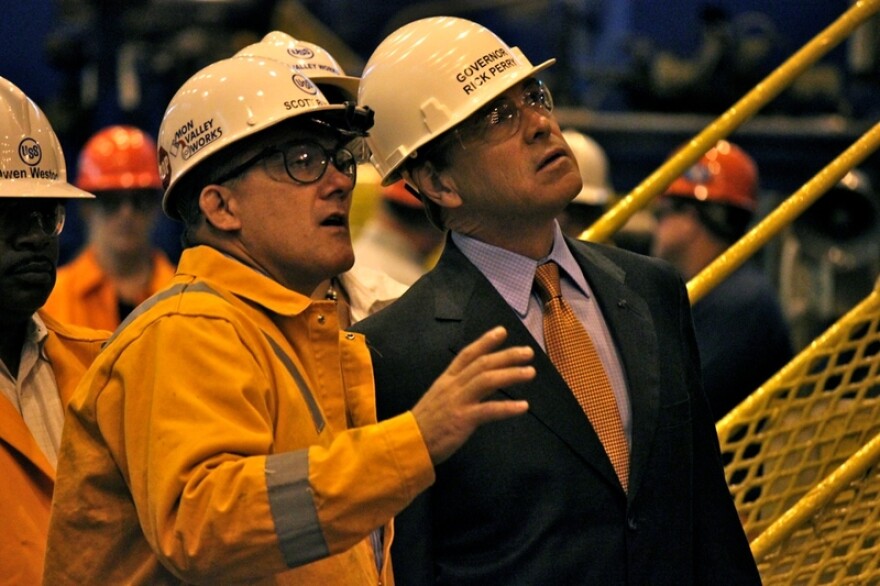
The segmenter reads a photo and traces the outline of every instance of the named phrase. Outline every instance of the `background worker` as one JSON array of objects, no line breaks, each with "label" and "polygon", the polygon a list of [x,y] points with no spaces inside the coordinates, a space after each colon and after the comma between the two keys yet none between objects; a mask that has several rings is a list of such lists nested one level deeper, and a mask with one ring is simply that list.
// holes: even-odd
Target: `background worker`
[{"label": "background worker", "polygon": [[[793,353],[788,326],[775,290],[763,270],[753,262],[748,262],[724,280],[693,307],[694,326],[700,353],[704,387],[716,420],[724,416],[790,360]],[[758,167],[745,151],[733,143],[721,140],[682,176],[673,181],[659,201],[656,209],[657,225],[652,253],[672,263],[686,280],[690,280],[745,233],[757,209]]]},{"label": "background worker", "polygon": [[163,252],[151,244],[151,234],[158,218],[161,199],[161,182],[159,177],[155,142],[139,128],[118,125],[103,129],[90,138],[80,154],[76,184],[80,189],[94,193],[98,197],[81,203],[79,209],[87,229],[87,246],[73,261],[59,269],[57,284],[45,307],[50,314],[63,321],[98,328],[113,330],[139,304],[166,284],[174,274],[174,267]]},{"label": "background worker", "polygon": [[434,480],[434,471],[480,424],[520,414],[528,407],[521,401],[482,401],[490,391],[532,378],[529,348],[494,351],[504,340],[504,330],[495,328],[461,351],[408,414],[376,424],[371,368],[364,337],[340,331],[335,302],[309,298],[319,283],[350,268],[354,261],[347,221],[358,164],[347,145],[371,126],[370,112],[350,105],[333,105],[307,77],[283,63],[266,58],[234,57],[207,66],[183,84],[169,104],[159,132],[160,167],[165,187],[163,210],[184,223],[185,248],[173,282],[138,308],[118,329],[80,385],[65,424],[46,560],[45,584],[275,583],[280,584],[390,584],[391,517]]},{"label": "background worker", "polygon": [[67,183],[64,158],[58,139],[43,112],[18,87],[0,77],[0,216],[0,393],[0,517],[4,529],[0,534],[0,584],[35,585],[41,582],[52,495],[65,406],[80,379],[110,333],[61,324],[40,310],[54,285],[59,249],[59,235],[64,225],[66,200],[93,197]]},{"label": "background worker", "polygon": [[587,228],[600,218],[606,210],[614,191],[610,179],[608,159],[604,150],[593,138],[573,129],[565,129],[562,133],[572,152],[579,169],[583,185],[580,191],[559,216],[558,220],[563,233],[569,237],[576,238]]},{"label": "background worker", "polygon": [[395,576],[399,584],[594,584],[613,585],[760,584],[759,576],[724,477],[715,428],[700,383],[697,353],[685,287],[669,264],[617,248],[566,239],[555,219],[582,188],[580,173],[555,118],[550,90],[534,76],[554,62],[533,66],[522,53],[474,22],[441,16],[408,23],[387,37],[368,59],[358,99],[375,111],[375,124],[367,139],[376,168],[387,183],[402,177],[416,189],[434,222],[451,231],[438,264],[389,307],[352,327],[365,335],[372,353],[380,420],[409,410],[454,351],[475,338],[488,324],[503,323],[513,344],[534,348],[535,379],[501,388],[494,396],[529,400],[529,413],[477,431],[465,446],[436,469],[436,483],[395,519]]},{"label": "background worker", "polygon": [[[249,45],[238,52],[236,56],[265,57],[287,63],[310,78],[331,103],[342,104],[348,101],[356,102],[359,78],[347,75],[341,66],[331,54],[318,45],[295,38],[281,31],[273,31],[264,36],[260,42]],[[365,263],[360,263],[346,271],[328,278],[318,285],[312,295],[314,299],[336,300],[341,327],[345,327],[387,306],[407,290],[403,280],[394,278],[384,271],[369,266]],[[361,140],[356,138],[350,146],[361,160],[366,158]]]},{"label": "background worker", "polygon": [[[563,234],[576,239],[612,207],[615,192],[611,179],[608,157],[601,145],[589,136],[572,129],[565,129],[563,134],[572,151],[579,168],[583,184],[581,191],[568,205],[558,218]],[[649,254],[656,222],[651,212],[639,209],[611,238],[612,243],[621,248],[644,254]]]},{"label": "background worker", "polygon": [[383,187],[379,204],[373,216],[368,219],[354,243],[357,267],[368,267],[385,273],[405,285],[410,285],[428,270],[438,249],[443,243],[444,233],[431,224],[419,199],[407,190],[402,180]]}]

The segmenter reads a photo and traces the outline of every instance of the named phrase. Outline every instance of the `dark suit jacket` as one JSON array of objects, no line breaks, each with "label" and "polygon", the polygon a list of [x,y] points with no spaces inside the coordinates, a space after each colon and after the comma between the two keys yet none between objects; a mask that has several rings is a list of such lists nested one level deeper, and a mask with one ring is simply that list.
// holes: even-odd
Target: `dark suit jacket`
[{"label": "dark suit jacket", "polygon": [[373,355],[380,420],[410,409],[462,347],[499,323],[507,328],[509,344],[534,346],[537,377],[530,383],[499,390],[494,399],[525,398],[531,407],[525,416],[482,426],[456,454],[436,468],[436,483],[397,518],[392,558],[399,586],[434,583],[462,585],[625,584],[664,585],[761,583],[723,475],[716,433],[700,383],[699,364],[686,291],[679,276],[666,263],[610,247],[569,241],[606,319],[622,359],[632,406],[630,493],[625,495],[597,436],[562,378],[510,307],[449,239],[438,265],[393,305],[352,328],[365,334]]}]

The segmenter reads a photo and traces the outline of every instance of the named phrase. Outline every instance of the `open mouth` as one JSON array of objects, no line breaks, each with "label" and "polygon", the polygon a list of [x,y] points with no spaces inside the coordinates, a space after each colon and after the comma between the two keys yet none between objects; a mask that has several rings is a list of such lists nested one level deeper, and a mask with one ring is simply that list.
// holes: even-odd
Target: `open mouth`
[{"label": "open mouth", "polygon": [[322,226],[335,227],[347,227],[348,225],[347,218],[344,214],[341,213],[337,214],[332,214],[323,220],[321,223]]},{"label": "open mouth", "polygon": [[552,152],[542,160],[538,166],[538,170],[541,170],[557,161],[561,158],[565,157],[565,151],[561,149]]}]

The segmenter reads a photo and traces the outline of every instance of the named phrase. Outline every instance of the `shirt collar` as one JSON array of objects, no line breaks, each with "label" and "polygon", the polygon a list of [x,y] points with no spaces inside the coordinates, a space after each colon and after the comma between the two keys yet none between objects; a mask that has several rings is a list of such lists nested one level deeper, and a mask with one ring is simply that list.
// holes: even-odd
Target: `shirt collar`
[{"label": "shirt collar", "polygon": [[558,223],[554,222],[554,239],[550,254],[537,261],[527,257],[456,232],[451,232],[453,241],[463,253],[491,283],[508,304],[522,317],[526,314],[533,289],[534,277],[538,266],[549,261],[557,262],[561,270],[580,290],[585,296],[589,295],[586,280],[575,258],[567,244]]},{"label": "shirt collar", "polygon": [[339,279],[348,296],[352,321],[356,322],[389,305],[407,290],[407,286],[396,281],[386,274],[367,267],[355,264],[353,268],[339,275]]}]

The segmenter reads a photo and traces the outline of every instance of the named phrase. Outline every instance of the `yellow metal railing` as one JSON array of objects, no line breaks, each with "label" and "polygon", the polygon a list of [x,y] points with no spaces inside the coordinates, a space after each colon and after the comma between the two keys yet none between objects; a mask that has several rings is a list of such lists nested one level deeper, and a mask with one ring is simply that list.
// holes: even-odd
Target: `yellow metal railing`
[{"label": "yellow metal railing", "polygon": [[853,32],[857,27],[880,10],[880,0],[859,0],[839,18],[804,46],[718,118],[710,124],[623,198],[610,210],[580,235],[579,239],[599,242],[606,241],[635,213],[644,207],[675,179],[682,174],[719,140],[726,137],[790,85],[796,78]]},{"label": "yellow metal railing", "polygon": [[876,287],[873,292],[717,424],[728,483],[747,533],[753,541],[795,505],[810,491],[880,432],[880,293]]},{"label": "yellow metal railing", "polygon": [[[880,584],[880,286],[717,424],[727,480],[750,541],[765,584]],[[783,90],[804,71],[880,10],[880,0],[860,0],[721,116],[704,129],[579,237],[584,240],[605,241],[718,141],[726,137]],[[880,147],[880,127],[878,123],[687,284],[690,299],[694,304],[795,219],[848,172]]]},{"label": "yellow metal railing", "polygon": [[692,303],[696,303],[706,294],[794,220],[829,189],[835,185],[846,173],[859,164],[869,155],[880,147],[880,122],[867,132],[820,172],[788,198],[758,224],[687,283],[689,297]]},{"label": "yellow metal railing", "polygon": [[807,494],[778,520],[752,542],[752,550],[758,562],[764,585],[819,584],[880,584],[880,465],[880,435],[875,435],[867,444]]}]

